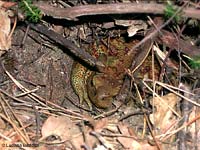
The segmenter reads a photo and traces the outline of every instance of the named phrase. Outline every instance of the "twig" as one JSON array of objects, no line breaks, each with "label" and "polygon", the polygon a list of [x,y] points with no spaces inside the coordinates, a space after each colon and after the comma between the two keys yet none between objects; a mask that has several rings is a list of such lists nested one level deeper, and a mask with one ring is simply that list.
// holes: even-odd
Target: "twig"
[{"label": "twig", "polygon": [[105,117],[109,116],[113,114],[119,110],[119,107],[120,109],[123,104],[122,104],[120,105],[114,109],[110,111],[106,112],[94,117],[94,119],[97,119],[101,117]]},{"label": "twig", "polygon": [[36,87],[35,89],[22,93],[15,96],[16,97],[21,97],[31,93],[35,93],[39,88],[40,87]]},{"label": "twig", "polygon": [[[19,123],[19,127],[20,126],[24,129],[22,129],[24,133],[24,137],[26,137],[26,141],[29,141],[30,143],[30,139],[26,131],[22,122],[17,116],[10,105],[9,104],[7,100],[6,101],[3,95],[1,95],[1,100],[6,104],[8,108],[4,108],[4,106],[2,103],[2,107],[6,115],[9,120],[12,120],[11,118],[11,115],[12,114],[14,118],[13,117],[13,121],[15,119],[16,119],[15,123],[17,121]],[[9,109],[11,113],[11,114],[7,114],[8,109]]]},{"label": "twig", "polygon": [[30,142],[22,132],[12,121],[2,114],[0,114],[0,117],[5,120],[10,124],[11,124],[11,125],[19,135],[22,135],[20,136],[22,141],[27,144],[30,143]]},{"label": "twig", "polygon": [[200,119],[200,113],[199,115],[189,121],[183,125],[179,128],[175,130],[170,132],[168,136],[167,135],[166,139],[180,131],[189,126],[196,121]]},{"label": "twig", "polygon": [[40,129],[41,121],[40,120],[40,116],[38,110],[37,110],[35,105],[33,103],[33,106],[32,106],[34,110],[35,114],[36,126],[36,141],[37,145],[39,141],[38,138],[39,140],[39,135],[40,131],[39,133]]},{"label": "twig", "polygon": [[[146,114],[143,108],[142,111],[144,114],[144,123],[143,127],[144,125],[143,132],[142,136],[143,138],[146,131],[146,125],[147,125],[150,131],[150,133],[153,139],[158,150],[161,150],[160,144],[159,143],[155,137],[154,131],[153,131],[148,115],[147,117],[147,112]],[[137,94],[141,102],[142,105],[143,103],[143,102],[140,92],[139,92],[137,84],[134,82],[135,87],[137,92]],[[135,81],[134,77],[132,76],[131,76],[133,81]],[[153,93],[155,93],[154,91]]]},{"label": "twig", "polygon": [[158,33],[162,29],[169,24],[178,13],[188,4],[186,3],[176,11],[165,23],[158,27],[157,28],[156,30],[155,30],[147,36],[144,38],[132,48],[129,52],[130,53],[138,47],[145,43],[146,42],[151,41],[151,39],[155,38],[155,37]]},{"label": "twig", "polygon": [[[167,89],[180,97],[193,104],[199,107],[200,107],[200,103],[195,102],[195,101],[188,98],[182,95],[175,91],[170,88],[169,89],[169,84],[167,87],[166,84],[156,81],[155,80],[155,84],[157,84]],[[143,83],[147,85],[145,82],[146,81],[151,81],[149,80],[144,79],[146,80],[141,82],[143,82]],[[180,89],[177,90],[182,91]]]},{"label": "twig", "polygon": [[24,45],[27,38],[28,33],[30,28],[29,24],[26,29],[25,34],[21,43],[20,47],[22,48]]},{"label": "twig", "polygon": [[109,144],[107,140],[98,133],[98,132],[93,131],[91,132],[90,133],[90,134],[96,137],[102,144],[105,148],[109,149],[113,149],[113,148],[109,146],[113,146]]},{"label": "twig", "polygon": [[[146,84],[144,80],[141,82],[143,83],[146,88],[147,86],[147,89],[153,93],[154,93],[154,95],[158,97],[159,100],[161,100],[161,102],[165,105],[175,114],[176,114],[176,117],[177,115],[180,119],[182,117],[170,106],[156,93],[152,90],[154,89],[152,89]],[[156,85],[156,82],[155,83]],[[180,97],[180,94],[179,95]]]},{"label": "twig", "polygon": [[12,140],[8,137],[4,135],[1,133],[0,132],[0,137],[7,140],[7,141],[11,142]]},{"label": "twig", "polygon": [[[28,96],[43,106],[48,108],[49,109],[53,109],[50,107],[54,107],[63,111],[66,113],[71,113],[69,114],[77,116],[81,118],[82,118],[82,119],[87,121],[88,119],[78,113],[72,111],[64,108],[58,105],[46,100],[34,93],[29,93]],[[3,70],[4,68],[5,72],[12,81],[16,84],[18,88],[22,90],[24,92],[29,92],[31,91],[27,89],[21,84],[8,72],[2,62]],[[45,102],[48,104],[47,106],[45,103]],[[48,106],[49,105],[51,106]]]},{"label": "twig", "polygon": [[[23,103],[27,103],[27,102],[13,96],[2,89],[0,89],[0,92],[9,97],[18,102]],[[32,105],[30,103],[27,104]]]}]

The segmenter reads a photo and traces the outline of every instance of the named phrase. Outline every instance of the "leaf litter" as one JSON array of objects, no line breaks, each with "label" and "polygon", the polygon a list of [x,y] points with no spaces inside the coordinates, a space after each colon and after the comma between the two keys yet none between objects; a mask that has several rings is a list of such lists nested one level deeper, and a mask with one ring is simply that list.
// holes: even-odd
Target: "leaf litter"
[{"label": "leaf litter", "polygon": [[[23,30],[14,32],[19,33],[12,42],[11,20],[8,14],[7,8],[14,5],[0,0],[0,56],[10,54],[4,66],[0,66],[2,71],[9,67],[15,78],[25,85],[22,89],[27,89],[20,91],[17,83],[7,83],[8,77],[2,78],[3,72],[1,78],[2,88],[0,98],[1,98],[0,141],[1,149],[5,149],[5,145],[10,146],[13,144],[21,144],[24,149],[82,149],[107,150],[124,149],[137,150],[176,149],[177,132],[184,131],[189,134],[192,139],[196,139],[195,143],[189,140],[185,140],[190,147],[193,144],[199,147],[200,132],[199,107],[192,107],[188,113],[183,114],[181,109],[177,109],[184,99],[175,92],[168,91],[158,87],[156,92],[160,95],[147,92],[148,87],[142,86],[143,90],[137,87],[130,89],[139,95],[132,94],[130,97],[126,97],[127,102],[122,100],[125,94],[121,96],[119,102],[112,102],[116,109],[106,111],[98,109],[91,113],[84,112],[80,111],[76,96],[70,91],[72,87],[64,87],[70,84],[70,71],[69,67],[72,63],[72,59],[65,54],[57,47],[53,45],[48,40],[32,31],[30,32],[24,49],[16,46],[14,51],[9,53],[12,44],[20,45],[19,42],[22,38],[18,35],[25,35]],[[93,37],[90,37],[94,31],[99,35],[102,36],[104,30],[110,30],[108,35],[112,37],[120,34],[119,30],[123,30],[123,33],[128,33],[130,37],[141,36],[139,32],[144,32],[148,29],[149,23],[145,20],[126,19],[126,20],[116,18],[112,22],[105,22],[111,26],[105,28],[97,23],[90,26],[87,24],[70,27],[65,27],[55,24],[51,26],[54,31],[65,36],[76,43],[82,42],[89,43]],[[163,40],[159,39],[153,47],[160,66],[167,70],[165,73],[168,78],[162,81],[169,80],[169,83],[175,81],[168,73],[176,74],[179,68],[178,61],[174,58],[168,55],[169,50],[157,44]],[[144,99],[148,99],[149,104],[152,108],[152,112],[147,109],[151,108],[140,107]],[[197,79],[190,76],[188,78],[184,76],[185,81],[192,82]],[[178,90],[184,97],[191,98],[192,96],[186,96],[185,93],[178,88],[174,90]],[[187,65],[187,60],[182,70],[185,72],[190,69]],[[182,119],[188,115],[188,120],[181,124]],[[121,116],[128,116],[123,121],[119,121]],[[148,118],[150,123],[153,128],[148,128]],[[28,147],[24,144],[36,144]],[[129,75],[134,82],[134,76]],[[53,4],[59,8],[60,4]],[[124,27],[122,28],[118,29],[119,25]],[[172,85],[177,86],[176,81]],[[142,24],[138,25],[137,20]],[[195,92],[198,94],[198,87]],[[169,34],[169,39],[173,40]],[[40,44],[35,44],[37,40]],[[14,62],[11,66],[9,62]],[[128,75],[130,70],[126,70]],[[183,129],[187,127],[187,132]],[[145,79],[142,81],[151,81]],[[14,59],[10,61],[10,57]],[[68,101],[66,104],[66,96]],[[141,97],[143,99],[138,102]],[[68,102],[72,99],[72,103]],[[121,107],[120,103],[124,103]]]}]

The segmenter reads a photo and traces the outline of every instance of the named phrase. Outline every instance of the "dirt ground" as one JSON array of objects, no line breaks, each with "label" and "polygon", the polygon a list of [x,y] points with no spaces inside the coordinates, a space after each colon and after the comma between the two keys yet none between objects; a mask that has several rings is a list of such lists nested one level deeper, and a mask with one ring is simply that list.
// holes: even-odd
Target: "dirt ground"
[{"label": "dirt ground", "polygon": [[[161,26],[167,22],[161,16],[152,16],[152,21],[141,16],[135,19],[131,19],[124,14],[112,15],[103,15],[98,18],[86,16],[77,21],[60,18],[50,12],[50,8],[61,9],[62,3],[52,1],[51,5],[36,3],[47,14],[42,18],[43,22],[33,24],[22,21],[18,21],[12,37],[11,47],[0,59],[0,145],[0,149],[35,149],[39,150],[56,149],[77,150],[81,149],[90,150],[118,150],[122,149],[139,150],[165,150],[200,149],[200,112],[199,89],[200,85],[199,78],[199,67],[193,68],[184,55],[192,58],[200,54],[199,42],[199,19],[197,19],[197,27],[188,25],[184,28],[181,24],[174,24],[184,31],[174,31],[173,22],[160,30],[161,35],[153,25]],[[100,76],[102,84],[107,84],[108,76],[112,79],[114,84],[119,81],[121,89],[114,95],[110,96],[115,97],[107,109],[98,108],[93,100],[91,110],[85,101],[81,105],[78,95],[72,86],[72,73],[74,61],[86,65],[95,75],[90,77],[93,83],[95,78]],[[105,62],[95,55],[105,54],[107,59],[112,58],[108,64],[116,61],[117,63],[102,69],[98,62]],[[123,25],[127,22],[131,22],[134,20],[140,21],[142,28],[137,27],[136,34],[130,31],[130,26]],[[135,50],[134,56],[131,60],[131,65],[127,67],[129,55],[132,49]],[[120,37],[128,38],[126,42],[120,45]],[[98,51],[97,46],[106,47],[107,51]],[[108,91],[108,95],[113,92],[111,87],[107,89],[103,86]],[[112,39],[117,39],[118,44],[111,43]],[[136,43],[133,45],[126,44],[132,40]],[[84,6],[90,1],[83,1]],[[64,2],[73,5],[71,1]],[[118,49],[124,46],[122,52]],[[86,82],[87,90],[90,84]],[[128,34],[135,34],[129,38]],[[195,30],[193,35],[188,34]],[[154,31],[156,36],[151,36]],[[143,41],[148,36],[152,37]],[[91,46],[93,51],[88,51]],[[108,83],[108,86],[115,88]],[[180,7],[185,7],[181,3]]]}]

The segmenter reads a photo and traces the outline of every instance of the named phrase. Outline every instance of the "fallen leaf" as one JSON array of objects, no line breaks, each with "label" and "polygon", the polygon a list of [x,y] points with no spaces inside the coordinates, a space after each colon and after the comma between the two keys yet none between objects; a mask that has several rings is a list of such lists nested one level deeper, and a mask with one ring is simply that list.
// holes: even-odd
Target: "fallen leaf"
[{"label": "fallen leaf", "polygon": [[0,118],[0,130],[4,130],[6,128],[6,124],[5,121]]},{"label": "fallen leaf", "polygon": [[119,123],[118,126],[118,128],[121,134],[126,135],[130,135],[130,131],[129,133],[130,128],[129,125],[128,125],[124,123]]},{"label": "fallen leaf", "polygon": [[7,8],[9,8],[17,4],[16,2],[10,2],[0,1],[0,7]]},{"label": "fallen leaf", "polygon": [[[73,145],[76,149],[81,149],[82,146],[86,144],[85,143],[82,132],[80,130],[79,126],[76,125],[71,119],[64,116],[60,116],[56,117],[54,116],[50,116],[44,123],[41,130],[42,136],[40,139],[40,141],[44,141],[45,140],[49,137],[51,136],[60,137],[51,142],[52,143],[62,142],[67,141]],[[84,126],[84,128],[85,138],[88,143],[87,144],[88,147],[92,147],[96,142],[97,141],[95,137],[91,135],[90,134],[91,129]],[[60,140],[58,141],[57,139],[58,139]]]},{"label": "fallen leaf", "polygon": [[177,71],[178,71],[178,69],[177,64],[176,64],[168,58],[166,60],[167,54],[168,53],[164,53],[164,52],[160,50],[160,48],[154,45],[153,48],[153,49],[156,53],[157,57],[158,55],[159,60],[162,60],[158,62],[162,63],[161,64],[162,66],[164,61],[165,63],[168,67],[172,68]]},{"label": "fallen leaf", "polygon": [[0,7],[0,19],[1,17],[0,22],[0,57],[3,54],[10,48],[11,44],[11,39],[9,33],[10,35],[10,23],[11,25],[10,18],[9,19],[8,15],[4,8]]},{"label": "fallen leaf", "polygon": [[154,106],[156,109],[155,113],[150,115],[150,119],[151,121],[158,130],[162,133],[170,126],[175,119],[175,116],[172,111],[169,107],[172,107],[170,108],[174,109],[176,104],[177,104],[178,100],[177,96],[175,94],[171,93],[170,93],[166,95],[161,97],[161,99],[157,97],[154,97],[151,101],[152,104],[154,100]]},{"label": "fallen leaf", "polygon": [[155,146],[150,145],[147,141],[140,142],[135,140],[131,138],[123,137],[118,137],[118,141],[123,145],[124,149],[137,150],[157,150],[157,147]]},{"label": "fallen leaf", "polygon": [[42,138],[39,140],[43,140],[50,136],[58,136],[62,141],[71,140],[73,136],[74,135],[80,132],[78,128],[69,118],[63,116],[53,117],[55,116],[50,116],[44,123],[42,127],[41,134],[42,132]]},{"label": "fallen leaf", "polygon": [[[199,120],[195,120],[197,121],[193,123],[189,126],[188,127],[188,133],[190,133],[192,138],[192,139],[196,139],[199,146],[200,146],[200,120],[198,119]],[[199,108],[195,108],[195,106],[192,110],[192,112],[190,114],[188,123],[189,122],[193,120],[198,116],[199,113],[200,115],[200,110]]]},{"label": "fallen leaf", "polygon": [[147,29],[147,24],[145,23],[143,24],[133,25],[129,26],[127,30],[129,38],[130,37],[131,37],[135,35],[139,30],[143,30]]},{"label": "fallen leaf", "polygon": [[117,138],[120,143],[122,144],[125,149],[130,149],[139,150],[143,150],[140,148],[142,148],[141,144],[133,139],[125,137],[119,137]]},{"label": "fallen leaf", "polygon": [[141,20],[117,20],[119,19],[115,20],[115,24],[121,26],[128,27],[127,32],[129,37],[131,37],[135,35],[139,30],[146,30],[148,26],[147,23]]},{"label": "fallen leaf", "polygon": [[97,145],[97,147],[93,149],[96,150],[109,150],[102,145]]},{"label": "fallen leaf", "polygon": [[121,26],[128,27],[136,23],[135,22],[134,20],[122,20],[116,19],[115,22],[115,24]]},{"label": "fallen leaf", "polygon": [[96,121],[95,121],[94,125],[94,129],[96,132],[100,132],[104,129],[102,128],[106,128],[108,125],[108,119],[104,118],[103,119]]},{"label": "fallen leaf", "polygon": [[17,118],[24,124],[30,124],[28,123],[34,122],[35,119],[35,115],[34,114],[27,111],[19,110],[21,111],[17,110],[14,110],[14,112]]},{"label": "fallen leaf", "polygon": [[154,150],[158,149],[154,146],[150,145],[147,141],[148,140],[138,141],[137,142],[136,136],[133,130],[133,129],[130,128],[129,125],[123,123],[119,123],[121,124],[118,124],[119,131],[120,131],[122,135],[127,136],[131,136],[135,138],[125,137],[117,137],[118,142],[122,144],[120,145],[123,145],[124,149],[137,150]]}]

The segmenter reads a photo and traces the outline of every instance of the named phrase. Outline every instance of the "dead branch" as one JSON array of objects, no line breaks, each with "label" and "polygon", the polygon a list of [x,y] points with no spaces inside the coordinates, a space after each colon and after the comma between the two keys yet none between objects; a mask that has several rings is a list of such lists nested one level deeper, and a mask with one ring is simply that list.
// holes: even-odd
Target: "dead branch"
[{"label": "dead branch", "polygon": [[[166,6],[167,5],[162,4],[158,4],[140,3],[139,4],[133,3],[124,3],[110,4],[106,4],[86,5],[78,6],[67,8],[58,8],[48,5],[47,3],[41,2],[41,3],[34,4],[41,9],[45,14],[51,16],[55,18],[71,20],[77,20],[77,17],[89,15],[94,15],[113,14],[125,14],[138,13],[155,14],[159,15],[160,14],[164,14],[164,10]],[[182,16],[191,18],[200,19],[200,11],[199,9],[191,8],[185,8],[183,11]],[[179,7],[176,8],[179,9]]]},{"label": "dead branch", "polygon": [[45,26],[41,24],[32,25],[31,23],[30,28],[46,36],[51,40],[61,46],[66,49],[65,53],[68,50],[75,56],[78,58],[80,58],[86,63],[92,67],[97,67],[97,69],[100,68],[104,67],[104,66],[101,62],[97,60],[88,53],[85,51],[81,49],[74,44],[69,40],[65,39],[62,35],[59,34],[54,32],[55,31],[50,30]]}]

